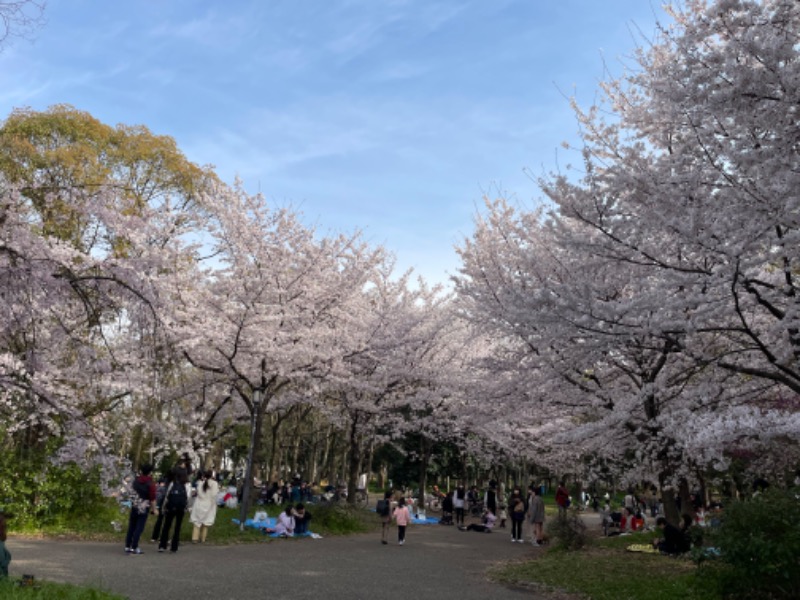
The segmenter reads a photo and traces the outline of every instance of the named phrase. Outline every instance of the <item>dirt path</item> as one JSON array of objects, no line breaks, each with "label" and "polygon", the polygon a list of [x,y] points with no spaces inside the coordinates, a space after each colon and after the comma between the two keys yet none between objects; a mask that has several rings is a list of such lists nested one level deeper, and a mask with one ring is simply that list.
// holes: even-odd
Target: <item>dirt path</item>
[{"label": "dirt path", "polygon": [[124,595],[131,600],[161,600],[190,597],[194,599],[213,598],[217,600],[248,598],[300,600],[308,599],[389,600],[400,599],[517,600],[534,597],[531,593],[507,588],[487,581],[485,572],[494,562],[530,558],[540,551],[529,544],[510,543],[510,532],[502,530],[489,534],[459,531],[452,527],[429,525],[410,528],[405,546],[379,544],[379,534],[360,535],[322,539],[276,540],[272,543],[223,546],[186,544],[175,554],[156,552],[155,546],[146,544],[144,556],[125,555],[121,544],[41,540],[9,539],[8,546],[13,555],[10,575],[32,574],[41,579],[92,585]]}]

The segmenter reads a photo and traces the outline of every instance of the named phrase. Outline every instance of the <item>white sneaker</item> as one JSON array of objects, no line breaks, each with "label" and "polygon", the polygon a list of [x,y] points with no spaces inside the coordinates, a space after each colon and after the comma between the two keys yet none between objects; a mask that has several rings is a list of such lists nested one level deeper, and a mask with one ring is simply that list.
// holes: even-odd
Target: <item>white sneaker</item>
[{"label": "white sneaker", "polygon": [[532,540],[531,542],[532,546],[537,547],[541,545],[536,541],[536,540]]},{"label": "white sneaker", "polygon": [[400,540],[398,544],[399,545],[404,545],[404,540]]}]

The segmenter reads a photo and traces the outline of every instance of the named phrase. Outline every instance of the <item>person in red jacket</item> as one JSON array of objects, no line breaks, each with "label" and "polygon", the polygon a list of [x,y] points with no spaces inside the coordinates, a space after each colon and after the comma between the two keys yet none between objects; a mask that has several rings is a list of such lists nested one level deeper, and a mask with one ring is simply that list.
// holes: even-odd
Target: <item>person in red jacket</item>
[{"label": "person in red jacket", "polygon": [[558,505],[559,513],[561,515],[565,514],[567,509],[570,505],[570,500],[569,493],[567,489],[564,481],[561,481],[556,491],[555,498],[556,504]]},{"label": "person in red jacket", "polygon": [[132,482],[131,503],[131,509],[125,543],[125,553],[136,555],[144,554],[139,547],[139,541],[145,526],[149,512],[155,501],[156,495],[156,487],[150,475],[153,469],[151,464],[143,464],[140,468],[140,475]]}]

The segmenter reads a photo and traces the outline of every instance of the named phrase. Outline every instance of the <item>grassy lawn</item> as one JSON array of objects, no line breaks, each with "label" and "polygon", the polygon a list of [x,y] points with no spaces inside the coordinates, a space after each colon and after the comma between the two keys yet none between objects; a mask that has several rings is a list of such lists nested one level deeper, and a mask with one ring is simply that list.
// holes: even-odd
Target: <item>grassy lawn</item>
[{"label": "grassy lawn", "polygon": [[[117,542],[123,544],[128,522],[128,511],[121,512],[115,503],[111,502],[105,510],[96,511],[89,517],[67,520],[39,528],[14,529],[9,533],[22,535],[98,541]],[[324,537],[371,531],[379,528],[379,520],[374,512],[349,509],[344,510],[308,505],[308,510],[312,517],[309,530]],[[207,543],[214,544],[259,543],[269,542],[274,540],[256,529],[248,528],[241,532],[238,525],[233,523],[233,519],[238,519],[238,509],[218,508],[215,525],[209,531]],[[191,543],[192,528],[188,510],[182,522],[181,535],[181,543]],[[156,520],[155,515],[150,515],[142,537],[142,547],[147,548]],[[266,509],[271,518],[280,513],[281,507],[270,506]],[[255,507],[263,511],[265,507]],[[250,514],[254,513],[256,509],[251,509]]]},{"label": "grassy lawn", "polygon": [[48,582],[36,581],[32,587],[27,586],[23,587],[19,585],[19,580],[13,579],[0,579],[0,598],[7,600],[18,600],[22,599],[29,600],[124,600],[123,596],[109,593],[93,588],[80,587],[67,584],[61,584]]},{"label": "grassy lawn", "polygon": [[595,600],[710,600],[718,600],[697,587],[695,578],[696,566],[687,559],[650,554],[626,552],[625,548],[632,544],[647,544],[654,536],[650,532],[619,537],[595,539],[591,545],[581,551],[567,552],[548,550],[534,560],[506,565],[492,570],[491,577],[496,581],[516,586],[562,590]]}]

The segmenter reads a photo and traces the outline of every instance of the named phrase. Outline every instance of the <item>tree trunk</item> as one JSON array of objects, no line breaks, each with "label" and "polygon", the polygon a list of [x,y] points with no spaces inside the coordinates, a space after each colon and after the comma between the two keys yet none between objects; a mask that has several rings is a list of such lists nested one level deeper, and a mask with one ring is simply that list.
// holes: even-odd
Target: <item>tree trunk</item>
[{"label": "tree trunk", "polygon": [[426,509],[425,500],[425,492],[427,485],[427,472],[431,453],[429,440],[425,436],[421,436],[420,441],[420,462],[419,485],[419,489],[418,504],[416,508],[417,511]]},{"label": "tree trunk", "polygon": [[278,455],[279,432],[281,421],[277,415],[273,413],[270,416],[271,423],[270,424],[271,437],[270,454],[268,465],[269,478],[270,482],[277,482],[279,479],[276,462],[281,459]]},{"label": "tree trunk", "polygon": [[661,492],[662,503],[664,508],[664,515],[667,521],[673,525],[678,526],[680,522],[680,515],[676,500],[675,490],[671,487],[666,488],[662,487]]},{"label": "tree trunk", "polygon": [[679,486],[680,504],[680,511],[679,520],[682,514],[687,514],[694,518],[695,514],[694,507],[691,501],[688,483],[686,479],[681,479]]},{"label": "tree trunk", "polygon": [[330,482],[329,458],[331,454],[331,441],[333,437],[333,426],[329,425],[327,432],[322,442],[323,446],[322,455],[319,460],[320,468],[319,479],[327,478]]},{"label": "tree trunk", "polygon": [[347,460],[347,482],[348,503],[354,506],[362,454],[361,448],[360,437],[358,434],[358,425],[359,417],[357,413],[351,422],[349,436],[349,450]]},{"label": "tree trunk", "polygon": [[263,419],[267,403],[265,398],[257,398],[256,395],[262,392],[258,391],[254,393],[251,411],[251,430],[250,445],[245,467],[245,480],[243,484],[243,489],[242,500],[239,513],[240,523],[240,528],[243,529],[252,500],[253,492],[253,468],[254,458],[260,450]]}]

